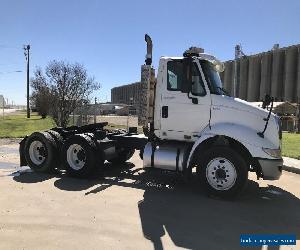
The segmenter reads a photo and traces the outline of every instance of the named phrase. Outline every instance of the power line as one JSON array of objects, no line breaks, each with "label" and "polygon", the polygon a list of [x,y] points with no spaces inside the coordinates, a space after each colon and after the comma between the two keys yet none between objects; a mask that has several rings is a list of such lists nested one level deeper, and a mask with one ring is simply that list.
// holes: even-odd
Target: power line
[{"label": "power line", "polygon": [[5,74],[16,73],[20,73],[23,71],[21,70],[14,70],[16,71],[12,71],[0,72],[0,74]]},{"label": "power line", "polygon": [[0,49],[20,49],[20,47],[15,46],[11,46],[4,44],[0,44]]},{"label": "power line", "polygon": [[0,67],[5,66],[10,66],[19,65],[22,63],[0,63]]}]

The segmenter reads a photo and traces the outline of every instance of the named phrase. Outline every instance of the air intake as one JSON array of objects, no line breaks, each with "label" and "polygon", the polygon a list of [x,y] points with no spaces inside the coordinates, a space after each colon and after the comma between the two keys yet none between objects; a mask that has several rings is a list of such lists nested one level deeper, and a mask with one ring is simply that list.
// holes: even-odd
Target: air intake
[{"label": "air intake", "polygon": [[203,48],[195,47],[191,47],[183,53],[183,56],[186,57],[199,56],[199,54],[204,53],[204,49]]}]

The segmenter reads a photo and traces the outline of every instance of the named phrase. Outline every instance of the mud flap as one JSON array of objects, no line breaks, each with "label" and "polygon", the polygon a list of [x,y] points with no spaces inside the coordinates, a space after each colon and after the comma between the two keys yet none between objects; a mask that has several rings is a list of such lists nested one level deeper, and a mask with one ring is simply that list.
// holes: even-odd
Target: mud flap
[{"label": "mud flap", "polygon": [[27,166],[28,164],[26,160],[24,150],[26,141],[28,137],[29,136],[25,136],[25,138],[18,144],[20,144],[19,148],[20,162],[20,166]]}]

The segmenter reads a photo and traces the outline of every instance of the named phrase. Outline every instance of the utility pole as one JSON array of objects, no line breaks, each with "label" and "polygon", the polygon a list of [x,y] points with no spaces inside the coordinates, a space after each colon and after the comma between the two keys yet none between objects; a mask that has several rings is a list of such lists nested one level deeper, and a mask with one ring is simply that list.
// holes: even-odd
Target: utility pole
[{"label": "utility pole", "polygon": [[237,74],[238,76],[237,67],[237,61],[239,57],[240,45],[236,45],[235,48],[235,54],[234,69],[234,76],[233,91],[233,96],[236,97],[237,87]]},{"label": "utility pole", "polygon": [[296,115],[296,132],[299,133],[300,133],[300,99],[298,96],[297,100],[297,104]]},{"label": "utility pole", "polygon": [[3,96],[3,120],[4,118],[4,112],[5,104],[5,100]]},{"label": "utility pole", "polygon": [[24,48],[24,53],[27,63],[27,118],[30,118],[30,114],[29,97],[29,71],[30,55],[30,45],[25,45]]},{"label": "utility pole", "polygon": [[239,94],[240,82],[238,79],[238,58],[239,60],[242,56],[246,56],[243,52],[240,44],[239,44],[235,46],[235,52],[234,69],[234,75],[233,92],[233,96],[235,97]]},{"label": "utility pole", "polygon": [[96,116],[97,106],[96,108],[97,104],[97,97],[95,97],[94,111],[94,123],[96,123]]}]

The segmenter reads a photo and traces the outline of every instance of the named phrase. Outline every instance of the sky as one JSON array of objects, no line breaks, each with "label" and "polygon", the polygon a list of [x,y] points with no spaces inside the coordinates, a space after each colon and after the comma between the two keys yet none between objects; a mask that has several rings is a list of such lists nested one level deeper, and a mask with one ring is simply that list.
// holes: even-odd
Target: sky
[{"label": "sky", "polygon": [[154,67],[157,68],[160,56],[181,56],[184,50],[191,46],[196,46],[204,48],[206,52],[214,55],[224,61],[234,58],[234,48],[236,44],[241,44],[245,54],[253,54],[270,50],[276,42],[282,47],[300,43],[300,0],[253,0],[201,1],[155,0],[149,1],[137,0],[133,1],[67,0],[0,0],[0,91],[10,103],[26,104],[26,63],[23,50],[23,44],[31,44],[31,61],[30,72],[31,76],[37,67],[44,68],[50,60],[62,60],[72,63],[78,62],[85,66],[90,76],[94,76],[101,85],[101,89],[93,94],[92,98],[97,97],[100,102],[110,101],[110,91],[113,87],[138,81],[140,80],[140,67],[144,62],[146,50],[146,45],[144,41],[144,34],[148,33],[152,38],[154,47],[153,52]]}]

